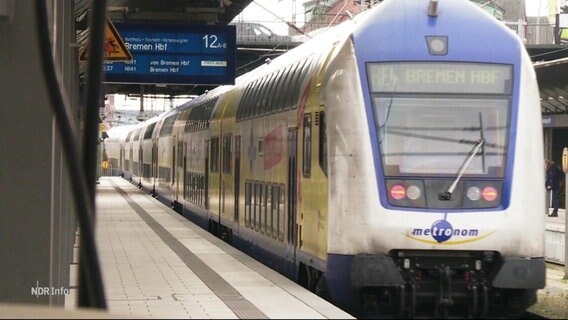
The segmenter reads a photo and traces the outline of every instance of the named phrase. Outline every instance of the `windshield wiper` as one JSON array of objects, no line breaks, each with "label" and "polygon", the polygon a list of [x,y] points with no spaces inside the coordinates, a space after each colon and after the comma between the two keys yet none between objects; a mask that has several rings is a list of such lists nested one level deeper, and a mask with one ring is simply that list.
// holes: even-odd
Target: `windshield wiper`
[{"label": "windshield wiper", "polygon": [[[377,143],[382,144],[384,136],[384,132],[382,135],[380,131],[381,130],[386,130],[386,126],[389,119],[392,105],[394,95],[394,91],[393,93],[391,93],[389,102],[387,108],[386,106],[387,112],[384,124],[379,126],[379,133],[380,141]],[[396,87],[395,90],[396,92]]]},{"label": "windshield wiper", "polygon": [[471,152],[462,164],[458,172],[456,177],[451,185],[446,192],[439,193],[439,200],[446,201],[451,200],[451,196],[457,186],[463,175],[471,163],[473,159],[478,152],[485,143],[485,139],[479,139],[473,147]]}]

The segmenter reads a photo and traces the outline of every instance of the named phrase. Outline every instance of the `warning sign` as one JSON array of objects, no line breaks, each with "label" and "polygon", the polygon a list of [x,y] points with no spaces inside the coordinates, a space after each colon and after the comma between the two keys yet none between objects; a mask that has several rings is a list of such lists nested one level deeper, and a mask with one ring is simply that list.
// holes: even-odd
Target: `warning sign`
[{"label": "warning sign", "polygon": [[[103,54],[104,60],[117,61],[128,61],[132,60],[132,56],[128,49],[127,49],[123,40],[116,29],[111,20],[107,18],[107,23],[105,24],[104,37],[104,41]],[[80,60],[84,61],[88,60],[88,51],[86,46],[80,56]]]}]

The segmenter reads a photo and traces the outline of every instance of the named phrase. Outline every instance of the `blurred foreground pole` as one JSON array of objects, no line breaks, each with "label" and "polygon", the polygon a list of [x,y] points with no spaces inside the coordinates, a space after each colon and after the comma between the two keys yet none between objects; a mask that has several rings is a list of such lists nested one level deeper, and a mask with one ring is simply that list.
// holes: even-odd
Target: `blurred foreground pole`
[{"label": "blurred foreground pole", "polygon": [[568,237],[566,233],[568,232],[568,212],[566,202],[566,195],[568,195],[568,148],[564,146],[562,154],[562,168],[565,174],[565,213],[564,217],[565,221],[565,230],[564,234],[565,240],[565,245],[564,266],[564,278],[562,279],[568,280]]}]

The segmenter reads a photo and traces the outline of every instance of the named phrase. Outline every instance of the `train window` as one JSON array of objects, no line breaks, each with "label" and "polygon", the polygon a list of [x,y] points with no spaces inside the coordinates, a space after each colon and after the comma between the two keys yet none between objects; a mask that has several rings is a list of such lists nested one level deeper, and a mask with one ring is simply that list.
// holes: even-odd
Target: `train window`
[{"label": "train window", "polygon": [[199,205],[202,206],[203,206],[203,195],[204,181],[204,177],[201,173],[198,178],[197,185],[197,200]]},{"label": "train window", "polygon": [[272,79],[271,95],[269,103],[269,107],[268,111],[271,112],[277,112],[279,108],[278,107],[277,100],[278,102],[278,97],[280,94],[279,87],[279,83],[281,79],[282,69],[275,72],[274,71],[274,76]]},{"label": "train window", "polygon": [[251,183],[249,182],[245,182],[245,226],[249,226],[250,221],[251,217]]},{"label": "train window", "polygon": [[256,103],[255,106],[254,115],[255,117],[259,116],[264,113],[264,111],[266,107],[266,104],[268,93],[269,76],[264,76],[262,80],[259,98]]},{"label": "train window", "polygon": [[248,227],[252,229],[254,229],[255,209],[255,184],[256,183],[252,182],[250,184],[250,202],[251,200],[249,215]]},{"label": "train window", "polygon": [[191,202],[197,205],[200,205],[199,192],[199,187],[200,177],[201,175],[197,173],[192,173],[188,176],[190,176],[190,180],[189,180],[191,196]]},{"label": "train window", "polygon": [[276,84],[277,72],[275,71],[276,72],[272,72],[270,76],[268,93],[267,100],[265,108],[264,113],[270,113],[274,110],[275,110],[273,101],[277,91],[276,88]]},{"label": "train window", "polygon": [[159,137],[163,137],[166,136],[171,135],[173,128],[173,126],[177,117],[177,114],[175,114],[168,117],[164,120],[161,128],[160,129]]},{"label": "train window", "polygon": [[247,116],[249,119],[255,116],[255,109],[257,105],[260,98],[262,85],[262,79],[259,79],[255,81],[254,89],[253,90],[253,94],[251,97],[251,99]]},{"label": "train window", "polygon": [[237,113],[236,117],[237,121],[243,120],[245,118],[244,113],[245,115],[245,111],[248,107],[251,94],[251,83],[249,83],[246,87],[242,96],[240,102],[238,106]]},{"label": "train window", "polygon": [[189,198],[190,190],[190,181],[191,173],[186,171],[187,172],[184,172],[183,186],[184,186],[183,198],[186,200],[190,199]]},{"label": "train window", "polygon": [[200,204],[199,192],[200,188],[199,186],[200,178],[201,175],[196,173],[192,174],[192,195],[193,203],[198,204]]},{"label": "train window", "polygon": [[271,213],[268,210],[268,199],[270,198],[271,194],[269,193],[270,189],[268,184],[265,184],[264,187],[265,198],[264,199],[264,216],[263,220],[264,220],[263,232],[266,233],[267,233],[268,227],[268,220]]},{"label": "train window", "polygon": [[184,143],[182,142],[178,142],[177,155],[177,164],[178,168],[182,168],[183,166],[184,154],[186,151],[186,147]]},{"label": "train window", "polygon": [[203,125],[202,129],[205,129],[209,127],[215,106],[217,102],[218,98],[215,98],[207,103],[203,111],[202,116],[202,121],[201,121]]},{"label": "train window", "polygon": [[259,204],[258,225],[260,233],[264,233],[266,223],[265,218],[266,209],[265,202],[265,191],[264,184],[260,184],[258,185],[259,191],[259,198],[258,196]]},{"label": "train window", "polygon": [[178,116],[178,120],[180,120],[183,126],[184,130],[184,132],[188,132],[189,128],[190,121],[189,120],[190,109],[188,108],[181,112],[179,118]]},{"label": "train window", "polygon": [[134,160],[133,155],[133,150],[132,145],[129,151],[129,160],[128,160],[129,162],[128,167],[129,165],[129,170],[127,171],[133,171],[133,164]]},{"label": "train window", "polygon": [[248,84],[243,90],[241,97],[237,106],[236,116],[236,120],[239,121],[242,119],[242,109],[246,100],[246,97],[248,93]]},{"label": "train window", "polygon": [[146,127],[146,130],[145,130],[143,139],[146,140],[146,139],[150,139],[152,138],[152,134],[156,125],[156,122],[153,123]]},{"label": "train window", "polygon": [[273,195],[272,186],[270,185],[266,185],[266,194],[265,192],[266,198],[266,233],[267,237],[272,235],[273,223]]},{"label": "train window", "polygon": [[126,141],[126,142],[130,142],[133,132],[134,131],[130,131],[127,136]]},{"label": "train window", "polygon": [[213,172],[218,172],[219,170],[219,139],[220,138],[216,137],[215,138],[211,138],[211,145],[210,166],[210,171]]},{"label": "train window", "polygon": [[254,215],[253,219],[254,223],[254,229],[257,230],[259,229],[259,218],[260,204],[259,200],[260,196],[260,186],[257,182],[256,184],[255,182],[254,187],[253,207],[254,209],[253,213]]},{"label": "train window", "polygon": [[284,187],[282,184],[279,189],[278,208],[278,239],[282,241],[284,240],[285,225],[284,221],[285,217],[285,213],[284,209],[285,199]]},{"label": "train window", "polygon": [[141,129],[137,129],[134,134],[134,141],[139,141]]},{"label": "train window", "polygon": [[[185,126],[184,132],[193,132],[201,130],[208,128],[214,107],[218,99],[218,96],[208,101],[203,102],[195,106],[189,111],[188,110],[187,119],[181,121],[186,121]],[[179,117],[182,118],[183,116]]]},{"label": "train window", "polygon": [[232,147],[231,143],[232,139],[232,134],[228,134],[223,136],[223,158],[222,160],[223,166],[222,168],[224,173],[226,173],[230,174],[232,170],[231,169],[232,151]]},{"label": "train window", "polygon": [[319,150],[318,154],[319,162],[320,167],[325,175],[327,176],[327,142],[326,123],[325,112],[319,112]]},{"label": "train window", "polygon": [[264,141],[263,139],[259,139],[257,145],[257,155],[262,156],[264,155]]},{"label": "train window", "polygon": [[311,119],[311,115],[312,114],[308,113],[304,115],[303,128],[303,167],[303,177],[310,177],[311,173],[311,134],[312,126]]},{"label": "train window", "polygon": [[270,109],[270,101],[272,93],[271,89],[273,82],[272,83],[273,74],[270,74],[266,76],[267,80],[265,86],[265,93],[264,93],[262,101],[262,106],[259,115],[263,115],[268,113]]},{"label": "train window", "polygon": [[279,93],[277,104],[278,106],[278,110],[280,111],[288,109],[287,100],[288,102],[288,97],[286,89],[288,87],[289,83],[289,79],[291,76],[290,71],[292,68],[292,66],[287,66],[284,70],[281,76],[280,75],[280,80],[277,89]]},{"label": "train window", "polygon": [[291,84],[292,84],[291,89],[292,89],[291,93],[293,98],[292,107],[293,109],[297,107],[299,95],[300,95],[302,81],[305,77],[305,73],[307,69],[306,67],[308,64],[308,60],[304,59],[300,64],[297,69],[297,71],[293,80]]},{"label": "train window", "polygon": [[253,117],[257,117],[260,113],[260,111],[263,107],[263,99],[265,95],[266,91],[266,77],[263,77],[260,81],[258,95],[253,104],[254,107],[253,112]]},{"label": "train window", "polygon": [[484,94],[478,97],[467,95],[463,96],[435,94],[427,97],[423,95],[414,96],[378,97],[373,98],[377,136],[385,175],[429,175],[454,176],[460,171],[465,159],[482,137],[485,142],[482,152],[477,153],[464,172],[464,176],[478,176],[503,177],[506,163],[509,110],[510,100],[508,96],[487,98]]},{"label": "train window", "polygon": [[203,204],[203,200],[202,196],[203,192],[203,180],[204,176],[202,174],[198,174],[197,176],[196,187],[196,201],[199,206],[202,206]]},{"label": "train window", "polygon": [[276,239],[278,236],[279,224],[278,215],[278,211],[279,205],[278,207],[279,192],[280,190],[279,186],[275,185],[272,188],[272,213],[271,211],[272,219],[272,237]]},{"label": "train window", "polygon": [[253,82],[251,89],[251,93],[249,98],[245,107],[245,111],[244,113],[245,119],[249,119],[253,116],[254,106],[254,105],[258,99],[259,92],[259,88],[260,80],[258,79]]},{"label": "train window", "polygon": [[250,119],[253,115],[254,110],[254,106],[258,98],[260,91],[260,79],[256,79],[258,80],[255,80],[251,88],[251,93],[248,101],[247,102],[246,111],[245,116],[246,114],[246,119]]},{"label": "train window", "polygon": [[297,100],[297,97],[293,96],[295,79],[296,80],[297,78],[300,70],[299,63],[300,62],[296,62],[291,68],[289,77],[287,79],[287,84],[285,88],[286,100],[286,109],[291,108],[296,108],[295,104]]},{"label": "train window", "polygon": [[191,201],[192,192],[193,192],[191,181],[191,176],[192,178],[193,173],[186,171],[184,177],[184,184],[185,188],[184,193],[184,199]]}]

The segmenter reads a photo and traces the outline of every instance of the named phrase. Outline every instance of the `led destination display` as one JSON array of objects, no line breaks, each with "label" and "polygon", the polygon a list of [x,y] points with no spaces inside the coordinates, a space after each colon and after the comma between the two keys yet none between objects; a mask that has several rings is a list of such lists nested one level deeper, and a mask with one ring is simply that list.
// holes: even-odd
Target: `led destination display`
[{"label": "led destination display", "polygon": [[460,93],[464,92],[479,93],[511,94],[512,65],[460,63],[416,62],[394,63],[388,63],[370,63],[367,67],[372,92],[423,93]]}]

